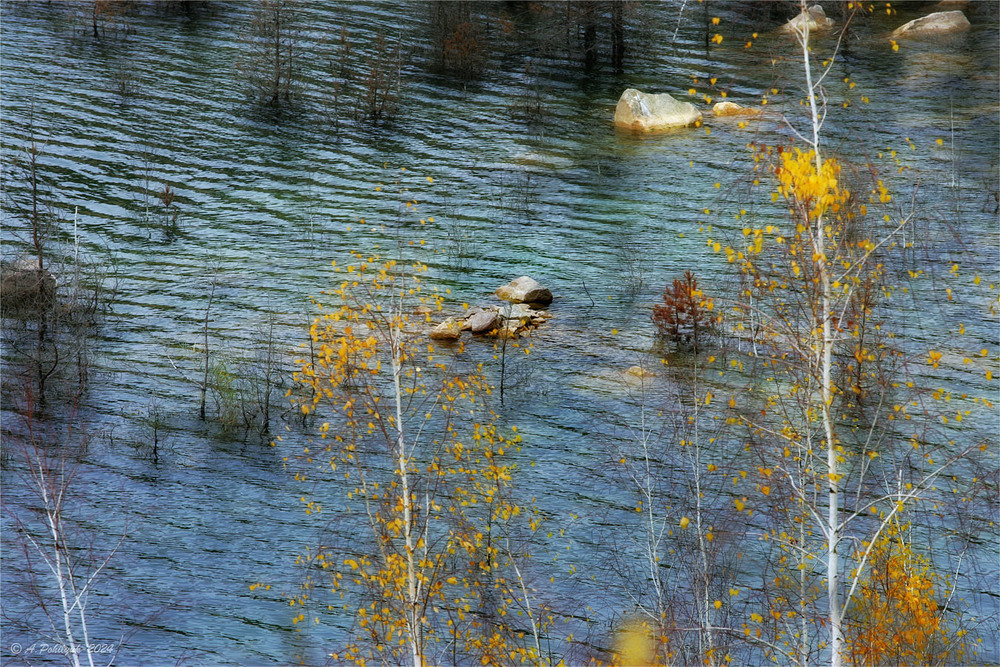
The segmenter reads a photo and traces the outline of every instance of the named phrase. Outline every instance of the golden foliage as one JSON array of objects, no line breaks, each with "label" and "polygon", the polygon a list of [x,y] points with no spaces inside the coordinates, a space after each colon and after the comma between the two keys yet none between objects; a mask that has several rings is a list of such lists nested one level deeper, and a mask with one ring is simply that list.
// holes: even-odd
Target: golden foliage
[{"label": "golden foliage", "polygon": [[906,534],[907,527],[892,521],[876,542],[869,555],[871,566],[867,577],[861,582],[852,613],[845,624],[846,637],[854,664],[876,665],[887,664],[930,664],[940,662],[946,658],[947,628],[939,610],[937,597],[940,578],[932,569],[927,558],[915,552]]},{"label": "golden foliage", "polygon": [[[319,429],[320,448],[306,447],[299,460],[344,474],[344,488],[351,514],[362,518],[366,533],[338,552],[326,548],[304,558],[325,573],[322,588],[308,582],[294,604],[307,605],[319,587],[332,592],[340,608],[354,616],[354,636],[333,659],[358,664],[405,660],[420,665],[449,646],[481,664],[516,662],[544,663],[537,636],[552,620],[543,607],[533,604],[517,564],[522,555],[512,547],[508,527],[524,515],[510,494],[514,465],[508,457],[520,447],[516,429],[506,436],[486,403],[492,389],[479,369],[461,375],[441,360],[418,328],[428,307],[441,308],[441,295],[423,296],[422,278],[427,266],[354,253],[354,263],[334,269],[343,279],[328,295],[333,304],[316,303],[322,314],[312,322],[308,357],[300,360],[295,379],[302,391],[298,402],[302,413],[327,419]],[[321,511],[316,503],[303,500],[309,513]]]}]

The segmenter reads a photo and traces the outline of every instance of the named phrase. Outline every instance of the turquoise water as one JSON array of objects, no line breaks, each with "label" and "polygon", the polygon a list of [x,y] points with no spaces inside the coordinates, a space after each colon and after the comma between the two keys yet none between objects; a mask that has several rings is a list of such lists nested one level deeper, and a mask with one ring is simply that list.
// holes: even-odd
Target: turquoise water
[{"label": "turquoise water", "polygon": [[[679,3],[637,4],[630,9],[627,72],[584,72],[573,39],[515,40],[496,25],[490,34],[499,54],[479,77],[465,83],[435,70],[427,45],[433,7],[417,3],[307,4],[303,13],[301,100],[277,120],[247,104],[233,64],[240,51],[235,29],[247,21],[247,5],[207,2],[188,12],[143,5],[128,21],[131,31],[93,39],[87,20],[68,4],[3,4],[3,143],[8,157],[24,145],[33,122],[67,227],[75,211],[82,253],[114,260],[118,297],[93,346],[95,372],[78,411],[93,434],[81,505],[106,542],[127,529],[128,538],[112,565],[109,587],[137,622],[121,661],[128,663],[283,663],[321,643],[291,630],[287,602],[248,591],[254,580],[292,591],[296,580],[292,563],[319,528],[297,505],[304,490],[280,464],[288,450],[225,436],[197,419],[197,390],[177,371],[195,372],[212,273],[218,273],[209,328],[212,347],[238,351],[273,312],[286,360],[305,335],[312,296],[331,284],[330,260],[345,261],[350,250],[393,245],[400,186],[420,204],[399,223],[403,234],[425,239],[432,284],[451,290],[451,309],[486,300],[495,287],[520,274],[534,275],[555,293],[554,319],[534,335],[531,361],[520,360],[503,418],[518,425],[534,462],[517,481],[569,536],[542,549],[565,551],[559,567],[594,573],[607,560],[608,538],[629,498],[605,473],[608,451],[638,409],[619,373],[648,359],[655,333],[648,314],[664,283],[694,268],[707,288],[723,289],[730,269],[705,243],[743,227],[733,216],[744,202],[751,142],[789,143],[783,116],[802,128],[793,44],[772,32],[778,19],[720,10],[723,44],[705,49],[703,9]],[[877,16],[857,24],[829,78],[830,115],[824,130],[830,151],[879,164],[905,201],[916,184],[921,233],[935,241],[933,260],[994,281],[997,263],[997,17],[994,5],[976,5],[970,13],[974,28],[957,38],[890,49],[884,34],[911,15]],[[336,130],[320,109],[333,39],[343,24],[360,54],[380,29],[404,42],[400,111],[390,126],[371,128],[343,118]],[[669,92],[704,107],[701,94],[757,105],[766,94],[772,114],[741,129],[730,119],[653,137],[623,136],[610,125],[614,104],[624,87]],[[987,347],[995,367],[998,333],[981,300],[925,308],[917,288],[902,328],[917,343],[940,341],[943,322],[963,320],[973,349]],[[582,575],[551,595],[575,603],[599,638],[626,604],[622,592]],[[163,414],[165,449],[158,465],[126,445],[148,438],[147,418],[153,408]],[[177,228],[162,225],[156,195],[166,181],[176,191]],[[18,221],[8,208],[4,215],[4,259],[19,253]],[[513,20],[516,31],[559,18],[562,5],[548,5],[551,16]],[[965,387],[972,378],[956,362],[949,386]],[[525,100],[539,101],[540,110],[526,117],[514,108]],[[995,604],[978,594],[972,603],[995,618]],[[15,501],[23,495],[8,475],[4,494]],[[134,91],[122,98],[122,69]],[[110,621],[105,640],[120,631]],[[902,175],[889,152],[898,150]]]}]

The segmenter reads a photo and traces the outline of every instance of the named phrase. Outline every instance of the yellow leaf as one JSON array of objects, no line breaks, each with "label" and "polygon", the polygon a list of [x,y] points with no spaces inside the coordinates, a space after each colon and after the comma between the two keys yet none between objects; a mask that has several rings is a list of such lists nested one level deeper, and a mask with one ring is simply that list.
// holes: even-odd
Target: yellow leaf
[{"label": "yellow leaf", "polygon": [[679,524],[682,529],[686,529],[689,526],[690,522],[689,518],[685,516],[685,517],[681,518]]}]

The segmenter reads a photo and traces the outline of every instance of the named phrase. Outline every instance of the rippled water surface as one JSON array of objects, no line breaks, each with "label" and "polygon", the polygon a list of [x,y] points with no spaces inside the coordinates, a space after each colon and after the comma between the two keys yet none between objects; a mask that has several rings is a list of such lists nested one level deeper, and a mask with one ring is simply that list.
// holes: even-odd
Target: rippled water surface
[{"label": "rippled water surface", "polygon": [[[791,135],[779,112],[798,124],[800,92],[792,42],[773,33],[778,17],[721,12],[724,43],[706,49],[703,9],[694,3],[630,4],[626,73],[615,75],[606,64],[586,74],[572,35],[547,45],[505,37],[499,22],[490,29],[499,53],[477,77],[464,81],[433,67],[431,4],[394,2],[308,3],[304,11],[299,102],[277,117],[247,102],[234,64],[242,51],[236,35],[250,15],[248,3],[200,2],[189,11],[144,4],[126,20],[130,29],[92,37],[89,21],[75,5],[36,2],[2,4],[3,149],[9,158],[35,134],[67,232],[76,224],[82,254],[114,266],[115,306],[99,327],[90,387],[74,410],[92,432],[82,504],[105,542],[126,531],[128,538],[112,563],[113,598],[134,609],[135,631],[121,656],[123,664],[246,664],[288,662],[317,642],[292,630],[286,601],[249,592],[252,581],[272,581],[275,590],[294,587],[293,561],[318,530],[297,501],[306,489],[283,469],[282,458],[300,445],[294,432],[282,446],[226,435],[197,419],[198,392],[182,373],[195,374],[207,301],[216,277],[209,331],[212,346],[232,353],[247,345],[273,312],[287,366],[307,330],[313,297],[331,284],[331,260],[345,261],[350,250],[394,246],[394,234],[426,243],[432,285],[450,290],[448,309],[486,300],[497,286],[518,275],[531,274],[554,291],[554,319],[532,337],[533,355],[518,362],[502,418],[518,425],[534,467],[525,465],[517,483],[537,495],[540,508],[568,527],[560,567],[592,571],[607,558],[610,509],[632,502],[602,471],[612,442],[636,413],[620,371],[647,360],[654,338],[648,310],[665,283],[693,267],[707,287],[725,285],[729,267],[707,247],[702,222],[722,234],[733,232],[750,161],[747,142],[788,143]],[[956,38],[891,50],[885,34],[921,9],[867,19],[847,39],[827,83],[832,111],[824,129],[828,147],[852,159],[879,161],[894,186],[914,195],[929,229],[970,272],[995,277],[997,262],[997,20],[995,4],[973,5],[971,30]],[[330,117],[328,68],[342,25],[360,54],[370,50],[378,30],[401,41],[403,89],[395,122],[382,128]],[[765,95],[774,114],[741,129],[735,121],[708,118],[706,126],[641,138],[614,132],[611,121],[617,96],[627,87],[669,92],[703,106],[702,94],[757,105]],[[978,304],[921,310],[917,298],[902,326],[913,339],[940,340],[942,323],[961,317],[970,336],[997,355],[997,329]],[[603,584],[582,575],[562,594],[595,602],[594,621],[606,624],[625,603]],[[163,452],[157,464],[128,445],[149,438],[149,416],[154,409],[162,418]],[[23,250],[22,222],[8,207],[4,215],[4,259]],[[157,194],[167,182],[176,192],[177,227],[164,224]],[[23,490],[5,479],[5,503],[22,503]],[[469,353],[489,363],[493,349],[483,344]],[[399,188],[418,210],[399,212]],[[96,633],[113,640],[118,626]],[[997,609],[976,597],[986,615]],[[511,24],[525,31],[530,17]]]}]

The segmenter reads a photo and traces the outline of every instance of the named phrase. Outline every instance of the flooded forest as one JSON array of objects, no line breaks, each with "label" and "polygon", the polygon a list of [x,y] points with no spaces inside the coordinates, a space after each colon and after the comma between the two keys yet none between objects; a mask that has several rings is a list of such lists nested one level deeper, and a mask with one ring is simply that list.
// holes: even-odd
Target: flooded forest
[{"label": "flooded forest", "polygon": [[142,665],[988,665],[1000,662],[1000,411],[1000,106],[1000,5],[996,2],[833,2],[690,0],[356,0],[5,0],[0,3],[0,499],[0,660],[3,664]]}]

